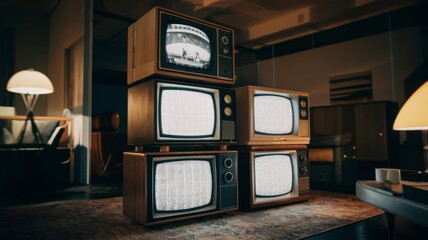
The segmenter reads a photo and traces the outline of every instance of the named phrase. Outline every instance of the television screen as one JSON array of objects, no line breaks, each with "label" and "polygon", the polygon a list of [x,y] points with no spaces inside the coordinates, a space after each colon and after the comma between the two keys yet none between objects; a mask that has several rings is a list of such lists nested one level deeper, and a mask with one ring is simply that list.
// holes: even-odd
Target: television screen
[{"label": "television screen", "polygon": [[273,197],[287,194],[291,192],[293,187],[293,176],[292,161],[290,155],[284,154],[267,154],[265,155],[256,155],[254,159],[255,195],[258,197]]},{"label": "television screen", "polygon": [[198,69],[206,69],[210,66],[211,56],[211,47],[210,40],[206,33],[200,29],[195,27],[183,24],[167,24],[165,43],[166,57],[166,62],[175,65]]},{"label": "television screen", "polygon": [[213,137],[215,134],[217,121],[216,114],[216,105],[214,93],[212,92],[201,89],[172,87],[160,87],[159,114],[159,129],[161,137],[175,137],[192,138]]},{"label": "television screen", "polygon": [[254,127],[255,133],[263,134],[276,135],[281,135],[288,134],[292,133],[293,129],[293,116],[292,101],[288,98],[284,96],[279,95],[267,94],[254,94]]},{"label": "television screen", "polygon": [[213,173],[211,165],[209,161],[203,159],[199,160],[192,158],[191,160],[169,161],[160,162],[156,166],[155,171],[155,207],[157,211],[172,211],[187,210],[197,208],[204,207],[210,204],[213,198]]}]

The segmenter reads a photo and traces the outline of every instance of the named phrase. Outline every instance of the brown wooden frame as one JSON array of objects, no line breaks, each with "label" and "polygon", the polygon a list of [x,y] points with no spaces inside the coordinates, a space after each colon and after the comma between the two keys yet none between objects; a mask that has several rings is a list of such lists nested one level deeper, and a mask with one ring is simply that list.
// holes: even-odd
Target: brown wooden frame
[{"label": "brown wooden frame", "polygon": [[[230,89],[225,87],[213,86],[206,86],[195,84],[181,83],[177,81],[165,80],[155,78],[140,83],[129,88],[128,89],[128,144],[133,146],[152,145],[175,145],[179,144],[198,145],[209,143],[215,145],[226,145],[236,143],[231,139],[222,139],[220,134],[220,139],[216,140],[208,139],[189,141],[185,139],[179,140],[158,140],[157,135],[157,108],[156,104],[157,98],[157,90],[156,88],[158,83],[175,84],[182,84],[183,87],[187,87],[192,86],[204,88],[211,88],[219,91],[219,95],[221,95],[223,91],[233,91]],[[233,121],[236,128],[236,118],[232,115],[231,119],[222,116],[221,111],[219,114],[219,121],[215,130],[222,131],[222,119]],[[221,105],[222,99],[219,99],[219,107],[222,112]],[[228,108],[233,106],[224,106]],[[233,101],[232,105],[236,103]]]},{"label": "brown wooden frame", "polygon": [[[240,207],[218,210],[196,213],[192,215],[180,216],[162,220],[148,221],[148,202],[147,198],[150,196],[147,192],[147,185],[149,181],[147,178],[147,164],[148,156],[166,156],[175,155],[179,156],[194,155],[204,155],[228,153],[237,151],[199,151],[195,152],[153,152],[149,153],[137,152],[124,152],[124,165],[123,172],[124,170],[123,191],[123,213],[128,217],[146,226],[159,224],[176,221],[210,215],[237,210]],[[238,196],[239,190],[239,184],[237,180],[237,186],[236,193]],[[237,207],[239,202],[239,198],[237,195]],[[240,174],[237,171],[236,174]]]},{"label": "brown wooden frame", "polygon": [[310,185],[309,177],[298,177],[298,192],[299,196],[287,198],[273,200],[268,202],[262,202],[256,203],[254,198],[253,185],[253,174],[252,153],[268,151],[268,152],[275,151],[300,150],[307,150],[306,145],[273,145],[269,146],[238,146],[239,157],[239,178],[240,186],[239,190],[240,198],[240,208],[244,210],[263,208],[294,203],[305,201],[310,199],[309,191]]},{"label": "brown wooden frame", "polygon": [[[265,87],[248,85],[242,87],[236,88],[236,136],[239,145],[272,145],[295,144],[309,144],[310,138],[310,129],[309,125],[310,121],[310,116],[306,119],[299,119],[299,127],[297,135],[292,134],[287,136],[288,135],[256,136],[254,129],[254,92],[257,90],[289,94],[294,97],[303,96],[308,97],[308,93]],[[307,113],[309,116],[309,111]]]},{"label": "brown wooden frame", "polygon": [[[228,79],[220,76],[213,76],[177,70],[161,69],[160,64],[159,41],[160,43],[159,22],[159,16],[161,11],[213,27],[232,32],[231,46],[234,47],[234,30],[229,28],[199,19],[160,7],[155,7],[138,20],[128,28],[128,61],[127,65],[128,73],[127,81],[129,85],[153,75],[165,76],[169,77],[185,79],[192,81],[199,81],[211,83],[231,85],[235,83],[235,59],[232,54],[232,64],[233,70],[232,79]],[[218,70],[217,68],[217,75],[219,75]],[[217,55],[217,62],[219,58]],[[218,49],[214,49],[216,52]]]}]

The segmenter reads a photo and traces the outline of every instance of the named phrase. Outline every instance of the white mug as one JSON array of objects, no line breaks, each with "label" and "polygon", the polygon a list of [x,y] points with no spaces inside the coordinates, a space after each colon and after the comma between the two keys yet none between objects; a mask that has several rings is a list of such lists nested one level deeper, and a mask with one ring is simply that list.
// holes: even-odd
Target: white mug
[{"label": "white mug", "polygon": [[384,181],[388,181],[392,184],[397,184],[401,183],[400,169],[384,168],[376,168],[375,171],[376,181],[382,183],[386,182]]}]

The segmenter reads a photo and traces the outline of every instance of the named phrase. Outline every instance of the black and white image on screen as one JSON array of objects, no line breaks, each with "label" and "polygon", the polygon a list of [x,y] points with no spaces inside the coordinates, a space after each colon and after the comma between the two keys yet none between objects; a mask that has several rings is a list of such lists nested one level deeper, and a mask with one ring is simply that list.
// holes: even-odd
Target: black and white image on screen
[{"label": "black and white image on screen", "polygon": [[167,24],[166,41],[166,58],[167,63],[198,69],[207,69],[210,65],[211,56],[210,41],[206,33],[197,28],[188,25],[180,24]]}]

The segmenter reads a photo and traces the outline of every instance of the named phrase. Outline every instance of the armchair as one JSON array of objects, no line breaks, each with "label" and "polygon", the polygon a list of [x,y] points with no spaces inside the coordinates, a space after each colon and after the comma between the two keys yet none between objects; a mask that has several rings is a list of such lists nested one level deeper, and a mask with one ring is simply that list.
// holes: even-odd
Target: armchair
[{"label": "armchair", "polygon": [[92,121],[91,148],[91,163],[92,173],[96,176],[105,178],[122,176],[123,164],[122,157],[123,153],[127,148],[127,141],[126,134],[121,133],[119,130],[119,125],[120,117],[118,112],[106,112],[93,116]]}]

